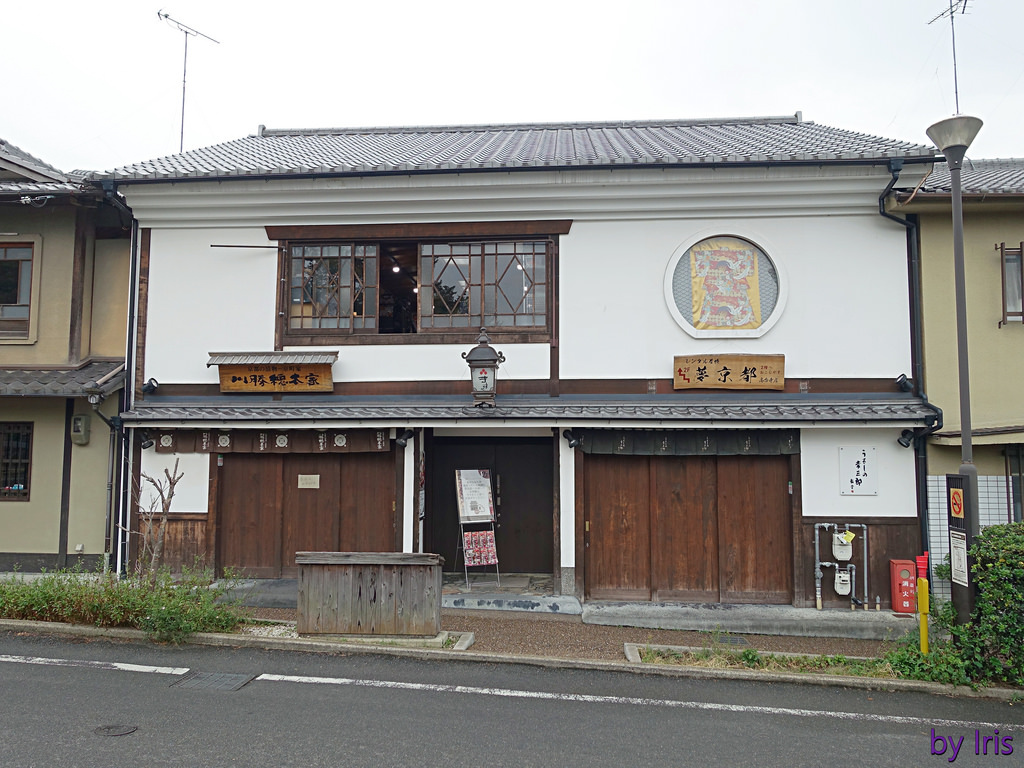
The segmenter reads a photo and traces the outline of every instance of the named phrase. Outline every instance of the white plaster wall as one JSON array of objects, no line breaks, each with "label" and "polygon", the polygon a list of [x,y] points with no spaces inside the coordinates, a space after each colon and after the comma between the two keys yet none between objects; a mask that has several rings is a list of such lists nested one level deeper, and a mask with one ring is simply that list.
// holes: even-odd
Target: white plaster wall
[{"label": "white plaster wall", "polygon": [[[917,505],[913,450],[903,448],[896,441],[901,427],[869,428],[855,428],[835,429],[801,429],[801,463],[802,513],[806,517],[916,517]],[[874,496],[844,496],[840,494],[841,485],[839,451],[840,447],[872,447],[876,449],[875,459],[878,475],[878,493]]]},{"label": "white plaster wall", "polygon": [[185,229],[172,231],[154,231],[151,237],[148,310],[146,333],[145,378],[153,377],[162,383],[217,383],[217,367],[206,368],[209,351],[273,351],[276,308],[277,257],[275,248],[210,248],[211,244],[244,245],[270,245],[263,229]]},{"label": "white plaster wall", "polygon": [[[560,374],[567,378],[663,378],[671,375],[673,355],[741,353],[785,354],[787,378],[832,377],[894,377],[910,368],[910,355],[905,234],[876,215],[823,216],[819,215],[721,219],[711,224],[705,219],[684,220],[577,222],[560,242],[561,277],[560,300]],[[788,300],[778,323],[761,338],[725,339],[692,338],[672,319],[663,293],[666,271],[674,254],[702,237],[728,233],[750,239],[766,250],[788,287]]]},{"label": "white plaster wall", "polygon": [[575,524],[575,504],[576,500],[575,477],[575,449],[569,448],[566,440],[559,438],[559,475],[558,480],[559,486],[560,514],[560,560],[562,567],[575,567],[575,543],[576,539]]},{"label": "white plaster wall", "polygon": [[[273,248],[210,248],[210,244],[269,245],[263,229],[181,229],[156,231],[152,234],[146,348],[145,375],[163,383],[218,383],[217,367],[206,367],[209,352],[249,352],[274,350],[276,307],[277,255]],[[408,344],[373,346],[327,345],[312,347],[288,347],[287,350],[339,350],[339,358],[332,371],[335,381],[416,381],[469,379],[469,370],[461,355],[473,345]],[[548,344],[494,344],[507,357],[500,374],[504,379],[544,379],[549,376],[550,356]]]},{"label": "white plaster wall", "polygon": [[[179,460],[178,471],[184,475],[175,487],[175,494],[170,511],[177,513],[208,513],[209,475],[209,455],[196,453],[180,454],[159,454],[150,448],[141,452],[141,471],[158,480],[166,481],[163,470],[173,471],[175,460]],[[148,509],[151,501],[158,498],[151,484],[143,479],[139,497],[142,508]]]}]

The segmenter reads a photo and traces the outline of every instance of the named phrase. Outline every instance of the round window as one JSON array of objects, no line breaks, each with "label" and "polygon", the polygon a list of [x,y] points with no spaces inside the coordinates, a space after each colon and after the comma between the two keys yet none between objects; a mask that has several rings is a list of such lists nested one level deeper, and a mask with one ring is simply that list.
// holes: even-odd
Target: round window
[{"label": "round window", "polygon": [[761,248],[748,240],[733,236],[717,236],[703,239],[678,253],[670,266],[666,283],[667,299],[674,318],[689,334],[696,336],[728,337],[761,336],[774,324],[782,304],[782,292],[778,272],[774,264]]}]

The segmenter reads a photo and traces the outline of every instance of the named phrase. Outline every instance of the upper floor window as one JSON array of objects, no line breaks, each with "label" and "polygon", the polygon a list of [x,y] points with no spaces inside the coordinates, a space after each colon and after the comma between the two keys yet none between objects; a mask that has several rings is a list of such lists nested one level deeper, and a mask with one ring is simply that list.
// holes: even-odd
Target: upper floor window
[{"label": "upper floor window", "polygon": [[1002,290],[1002,303],[1003,317],[999,327],[1011,321],[1024,322],[1024,304],[1021,299],[1024,295],[1024,270],[1022,270],[1022,253],[1024,253],[1024,242],[1017,248],[1007,248],[1005,243],[1001,243],[998,247],[1001,258]]},{"label": "upper floor window", "polygon": [[[481,326],[487,327],[491,336],[513,341],[547,341],[550,337],[552,267],[556,244],[554,236],[532,235],[539,223],[532,223],[525,237],[499,231],[514,225],[482,225],[474,228],[499,230],[494,237],[383,237],[376,239],[307,239],[304,234],[347,234],[345,227],[268,228],[268,234],[283,241],[282,291],[279,328],[281,344],[334,343],[374,336],[374,343],[411,340],[411,334],[422,340],[459,341],[459,333],[474,337]],[[441,225],[411,225],[407,227],[378,228],[384,236],[396,230],[422,229],[426,235],[441,229]],[[568,229],[567,223],[556,222],[552,235]],[[354,234],[374,234],[374,227],[361,227]]]},{"label": "upper floor window", "polygon": [[24,243],[0,243],[0,339],[28,339],[31,303],[33,246]]},{"label": "upper floor window", "polygon": [[0,422],[0,499],[9,500],[27,500],[29,496],[29,489],[32,431],[32,424],[27,422]]},{"label": "upper floor window", "polygon": [[670,263],[666,277],[665,290],[670,312],[681,327],[694,337],[758,337],[767,332],[777,320],[785,301],[784,287],[776,266],[763,249],[751,241],[740,237],[722,235],[702,239],[677,251]]}]

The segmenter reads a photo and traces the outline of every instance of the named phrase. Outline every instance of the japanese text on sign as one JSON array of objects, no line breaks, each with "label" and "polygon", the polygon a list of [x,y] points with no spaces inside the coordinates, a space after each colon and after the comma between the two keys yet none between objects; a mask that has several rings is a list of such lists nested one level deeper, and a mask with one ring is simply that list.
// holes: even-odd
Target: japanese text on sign
[{"label": "japanese text on sign", "polygon": [[872,447],[839,447],[839,465],[840,473],[839,482],[841,495],[850,495],[865,496],[878,494],[878,487],[877,466],[875,458],[876,448]]},{"label": "japanese text on sign", "polygon": [[726,389],[764,389],[783,390],[785,385],[784,366],[784,355],[713,355],[709,356],[674,356],[673,389],[707,388]]},{"label": "japanese text on sign", "polygon": [[221,392],[333,392],[333,382],[330,364],[256,364],[234,365],[221,364],[219,368],[220,388]]}]

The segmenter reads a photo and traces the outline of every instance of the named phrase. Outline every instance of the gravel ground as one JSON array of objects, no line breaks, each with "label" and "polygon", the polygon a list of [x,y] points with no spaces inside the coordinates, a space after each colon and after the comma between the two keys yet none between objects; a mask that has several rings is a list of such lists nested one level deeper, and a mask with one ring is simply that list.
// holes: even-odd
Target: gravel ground
[{"label": "gravel ground", "polygon": [[[627,642],[646,644],[706,647],[716,642],[711,633],[582,624],[581,617],[517,612],[444,609],[442,613],[442,629],[452,632],[471,632],[475,634],[474,653],[484,653],[592,660],[624,661],[623,646]],[[871,640],[754,635],[723,635],[718,639],[721,646],[740,650],[750,647],[762,652],[782,652],[875,657],[892,645]],[[253,609],[255,618],[295,622],[294,609]]]}]

